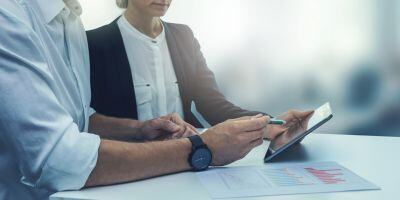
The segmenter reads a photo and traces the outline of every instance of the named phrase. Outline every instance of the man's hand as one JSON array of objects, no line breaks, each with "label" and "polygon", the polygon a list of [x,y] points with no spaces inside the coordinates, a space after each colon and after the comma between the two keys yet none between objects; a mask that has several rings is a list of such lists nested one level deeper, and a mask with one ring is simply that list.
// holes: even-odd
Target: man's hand
[{"label": "man's hand", "polygon": [[225,122],[219,124],[209,129],[204,133],[200,136],[203,140],[205,144],[209,147],[212,153],[213,159],[211,164],[215,166],[220,166],[228,164],[242,158],[250,152],[253,148],[262,144],[263,142],[263,135],[265,131],[267,125],[269,121],[269,117],[265,116],[254,116],[252,117],[245,117],[237,119],[229,120]]},{"label": "man's hand", "polygon": [[293,110],[289,110],[289,111],[285,113],[278,117],[278,118],[286,121],[287,122],[283,125],[269,125],[267,130],[264,136],[266,139],[271,140],[277,137],[278,136],[283,134],[282,138],[286,138],[298,133],[303,132],[307,129],[308,122],[314,112],[313,110],[309,111],[304,111],[304,112]]},{"label": "man's hand", "polygon": [[178,114],[174,113],[154,119],[141,122],[139,130],[140,137],[144,140],[159,140],[174,139],[183,137],[187,137],[198,133],[196,129],[191,125],[187,123],[180,118]]}]

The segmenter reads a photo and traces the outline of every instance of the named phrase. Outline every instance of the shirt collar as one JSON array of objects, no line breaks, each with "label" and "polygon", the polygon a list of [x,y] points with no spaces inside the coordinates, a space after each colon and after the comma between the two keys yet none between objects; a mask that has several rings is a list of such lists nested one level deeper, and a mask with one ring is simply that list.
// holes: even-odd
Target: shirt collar
[{"label": "shirt collar", "polygon": [[44,18],[46,23],[48,23],[54,19],[62,10],[65,6],[65,2],[64,4],[63,0],[36,0],[39,6],[39,8]]},{"label": "shirt collar", "polygon": [[77,16],[80,16],[82,13],[82,8],[79,2],[77,1],[79,0],[64,0],[65,4],[71,11],[71,12]]},{"label": "shirt collar", "polygon": [[82,9],[78,1],[76,0],[36,0],[39,6],[40,11],[42,14],[44,18],[46,23],[50,23],[63,9],[67,7],[71,10],[71,12],[77,16],[81,15],[82,11]]},{"label": "shirt collar", "polygon": [[134,36],[142,41],[147,42],[145,43],[150,43],[154,45],[161,45],[165,38],[165,28],[163,23],[161,23],[162,27],[162,31],[156,38],[152,38],[144,34],[138,30],[128,22],[128,21],[124,15],[122,15],[120,19],[123,24]]}]

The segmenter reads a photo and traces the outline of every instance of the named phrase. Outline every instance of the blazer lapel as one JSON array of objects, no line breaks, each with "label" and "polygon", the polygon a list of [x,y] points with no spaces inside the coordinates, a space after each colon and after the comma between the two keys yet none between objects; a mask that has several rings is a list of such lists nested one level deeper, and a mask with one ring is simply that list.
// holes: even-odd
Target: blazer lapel
[{"label": "blazer lapel", "polygon": [[[181,57],[179,49],[177,45],[177,41],[174,35],[170,30],[168,26],[168,23],[163,22],[164,28],[169,51],[170,51],[171,58],[176,76],[177,77],[180,94],[182,99],[183,107],[186,108],[190,108],[188,96],[187,89],[188,91],[187,84],[184,68]],[[184,112],[185,118],[189,117],[191,111],[184,108]]]},{"label": "blazer lapel", "polygon": [[125,48],[122,36],[117,22],[119,17],[112,22],[109,26],[112,38],[110,38],[110,55],[113,55],[111,61],[108,66],[116,66],[119,79],[119,85],[118,83],[119,88],[115,88],[116,90],[120,90],[119,94],[122,94],[121,98],[124,98],[122,102],[127,102],[126,108],[135,115],[131,117],[137,118],[138,114],[137,114],[135,93],[133,83],[131,70],[129,62]]}]

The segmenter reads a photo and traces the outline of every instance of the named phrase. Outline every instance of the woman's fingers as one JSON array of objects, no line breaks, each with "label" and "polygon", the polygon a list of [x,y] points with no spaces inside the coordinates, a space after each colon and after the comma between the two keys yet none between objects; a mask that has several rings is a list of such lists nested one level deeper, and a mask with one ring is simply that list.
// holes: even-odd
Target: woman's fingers
[{"label": "woman's fingers", "polygon": [[186,127],[187,125],[189,129],[193,131],[193,133],[198,134],[199,134],[198,130],[193,126],[191,124],[187,123],[186,122]]}]

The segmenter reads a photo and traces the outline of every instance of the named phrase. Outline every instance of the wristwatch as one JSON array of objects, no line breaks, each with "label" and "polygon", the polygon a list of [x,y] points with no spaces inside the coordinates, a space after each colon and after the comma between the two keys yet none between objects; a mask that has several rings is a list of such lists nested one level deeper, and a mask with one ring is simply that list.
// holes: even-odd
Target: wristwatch
[{"label": "wristwatch", "polygon": [[189,155],[188,161],[190,166],[191,166],[194,171],[201,171],[206,169],[210,166],[212,159],[212,154],[210,150],[207,146],[203,141],[199,135],[195,135],[188,137],[188,138],[192,144],[192,147],[191,152]]}]

